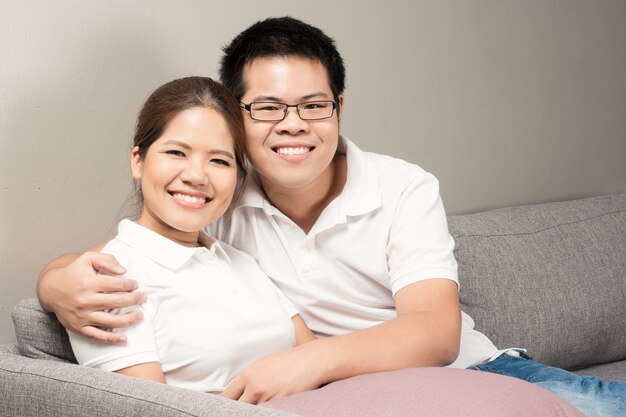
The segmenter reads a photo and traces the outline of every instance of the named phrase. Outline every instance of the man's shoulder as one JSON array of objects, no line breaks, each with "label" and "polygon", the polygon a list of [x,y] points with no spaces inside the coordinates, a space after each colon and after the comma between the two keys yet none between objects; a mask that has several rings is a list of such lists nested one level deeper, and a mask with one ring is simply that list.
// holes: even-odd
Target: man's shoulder
[{"label": "man's shoulder", "polygon": [[363,163],[367,165],[367,169],[372,170],[385,182],[389,181],[395,183],[401,182],[406,183],[430,175],[422,168],[416,164],[394,156],[363,150],[358,147],[346,138],[344,138],[345,147],[348,153],[354,153],[348,159],[356,163]]},{"label": "man's shoulder", "polygon": [[418,165],[396,157],[388,155],[369,152],[363,152],[369,168],[373,170],[378,178],[381,191],[383,195],[403,193],[408,188],[417,188],[437,182],[436,178],[431,174]]},{"label": "man's shoulder", "polygon": [[255,239],[250,237],[254,235],[255,224],[258,220],[257,216],[263,215],[263,210],[254,207],[240,206],[233,210],[230,214],[221,218],[210,224],[205,228],[205,232],[230,248],[241,253],[254,253],[256,245]]}]

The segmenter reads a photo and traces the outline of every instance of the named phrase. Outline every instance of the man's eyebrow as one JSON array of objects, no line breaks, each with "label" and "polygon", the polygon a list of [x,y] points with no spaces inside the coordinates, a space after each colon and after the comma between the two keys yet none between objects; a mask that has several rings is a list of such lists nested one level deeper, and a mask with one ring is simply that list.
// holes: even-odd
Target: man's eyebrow
[{"label": "man's eyebrow", "polygon": [[326,93],[322,92],[317,92],[315,93],[309,94],[302,97],[301,98],[302,101],[305,101],[313,99],[328,99],[329,97]]},{"label": "man's eyebrow", "polygon": [[[314,99],[328,99],[329,97],[327,93],[321,92],[316,92],[308,94],[301,97],[298,102],[308,101]],[[251,102],[284,102],[283,100],[275,96],[267,95],[261,95],[254,97]]]}]

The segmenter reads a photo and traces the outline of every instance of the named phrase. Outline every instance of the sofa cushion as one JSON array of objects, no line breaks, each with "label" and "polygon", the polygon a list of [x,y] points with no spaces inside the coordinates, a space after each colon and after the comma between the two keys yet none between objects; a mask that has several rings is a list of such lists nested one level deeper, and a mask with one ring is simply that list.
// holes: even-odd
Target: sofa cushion
[{"label": "sofa cushion", "polygon": [[14,308],[12,312],[12,317],[14,324],[16,337],[20,353],[25,356],[36,359],[44,359],[77,363],[77,362],[70,345],[69,338],[66,331],[53,314],[46,311],[42,308],[37,299],[26,299],[19,302]]},{"label": "sofa cushion", "polygon": [[0,345],[0,416],[39,417],[141,417],[149,416],[164,417],[299,417],[293,414],[282,411],[267,409],[233,401],[220,396],[171,386],[59,361],[36,360],[16,354],[12,346]]},{"label": "sofa cushion", "polygon": [[622,381],[626,380],[626,360],[621,361],[597,365],[585,368],[575,370],[574,372],[579,375],[594,376],[602,379],[607,382],[616,381]]},{"label": "sofa cushion", "polygon": [[487,335],[499,348],[524,347],[537,360],[547,364],[570,369],[626,359],[626,243],[626,193],[565,202],[507,208],[473,214],[448,217],[450,231],[456,242],[455,255],[459,263],[460,295],[463,309],[476,321],[476,329]]},{"label": "sofa cushion", "polygon": [[319,389],[264,403],[263,406],[289,411],[307,417],[367,417],[384,416],[388,417],[439,416],[451,417],[462,416],[503,417],[564,417],[583,416],[572,405],[548,391],[527,382],[504,376],[476,371],[446,368],[413,368],[398,371],[364,375],[332,383]]}]

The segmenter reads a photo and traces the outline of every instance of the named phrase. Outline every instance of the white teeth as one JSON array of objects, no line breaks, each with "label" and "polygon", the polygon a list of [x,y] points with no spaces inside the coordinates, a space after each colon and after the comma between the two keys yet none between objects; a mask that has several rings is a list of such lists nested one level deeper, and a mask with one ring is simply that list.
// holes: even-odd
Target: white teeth
[{"label": "white teeth", "polygon": [[300,155],[309,152],[309,147],[280,147],[275,151],[279,154],[284,155]]},{"label": "white teeth", "polygon": [[206,202],[206,198],[187,195],[178,193],[174,193],[173,196],[175,199],[189,203],[204,203]]}]

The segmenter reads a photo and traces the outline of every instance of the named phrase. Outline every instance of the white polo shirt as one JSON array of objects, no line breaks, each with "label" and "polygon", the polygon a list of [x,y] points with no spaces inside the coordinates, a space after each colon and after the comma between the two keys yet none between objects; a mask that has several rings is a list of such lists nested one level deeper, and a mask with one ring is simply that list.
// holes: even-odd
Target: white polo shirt
[{"label": "white polo shirt", "polygon": [[[345,137],[341,137],[339,151],[347,154],[347,181],[341,194],[327,206],[309,233],[305,233],[266,199],[257,181],[252,181],[230,222],[219,221],[209,226],[212,234],[253,256],[263,270],[295,305],[312,331],[320,337],[338,335],[365,329],[396,317],[394,295],[407,285],[432,278],[446,278],[458,283],[456,261],[453,255],[454,242],[447,229],[447,222],[436,178],[416,165],[387,156],[364,152]],[[497,350],[487,337],[473,329],[474,323],[468,315],[463,314],[461,352],[453,367],[467,367],[490,358]]]},{"label": "white polo shirt", "polygon": [[110,371],[148,362],[160,362],[168,384],[208,392],[219,392],[249,364],[261,357],[295,346],[295,332],[291,317],[299,313],[259,268],[252,258],[228,245],[215,241],[211,245],[208,236],[202,236],[201,242],[209,247],[185,247],[131,221],[123,220],[119,225],[117,237],[106,245],[102,252],[113,254],[127,270],[127,276],[139,281],[139,289],[147,293],[149,299],[142,307],[144,320],[134,327],[120,330],[128,335],[127,345],[109,345],[69,332],[72,347],[79,364]]}]

